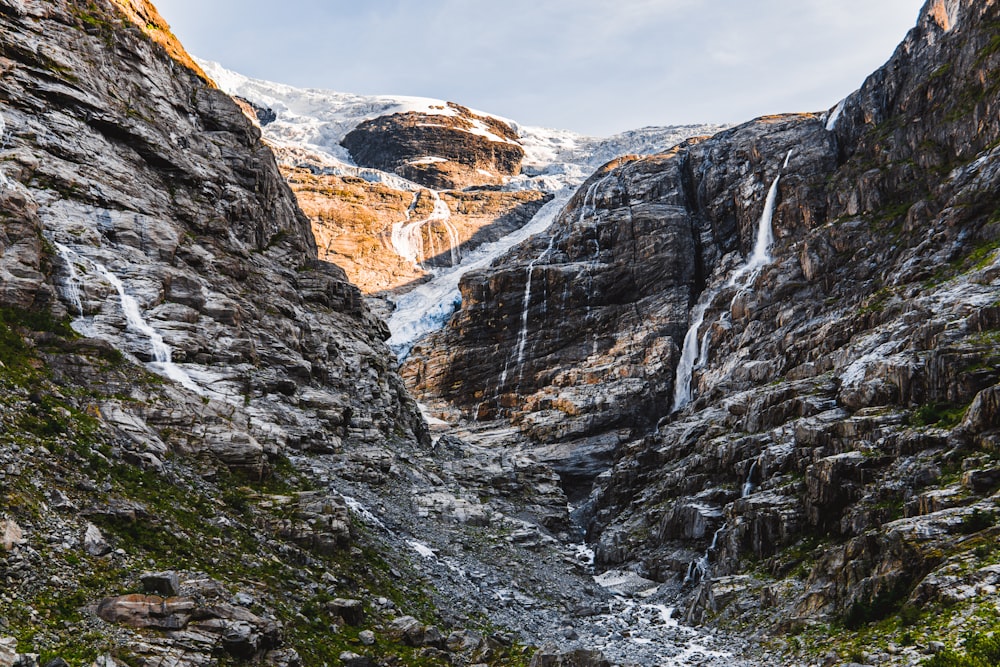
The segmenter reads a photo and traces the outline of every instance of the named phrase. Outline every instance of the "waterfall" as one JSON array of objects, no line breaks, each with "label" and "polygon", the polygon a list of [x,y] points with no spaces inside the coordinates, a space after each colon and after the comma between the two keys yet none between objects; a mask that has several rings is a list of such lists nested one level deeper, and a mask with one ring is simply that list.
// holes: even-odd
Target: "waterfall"
[{"label": "waterfall", "polygon": [[834,131],[837,122],[842,112],[846,99],[838,103],[830,114],[826,122],[825,129],[830,132]]},{"label": "waterfall", "polygon": [[[706,310],[715,296],[715,291],[706,290],[692,311],[692,320],[684,339],[681,356],[675,376],[673,404],[671,412],[676,412],[688,404],[692,398],[691,383],[693,372],[700,357],[698,332],[703,322]],[[705,346],[705,355],[707,358],[707,346]]]},{"label": "waterfall", "polygon": [[161,374],[183,386],[187,389],[200,394],[201,390],[194,382],[189,375],[173,362],[171,358],[172,354],[171,350],[164,340],[161,334],[148,324],[142,316],[138,302],[134,297],[128,294],[121,280],[101,264],[93,261],[94,267],[101,276],[115,288],[118,294],[121,306],[129,326],[148,338],[154,360],[150,365]]},{"label": "waterfall", "polygon": [[[0,149],[5,148],[6,146],[6,122],[2,114],[0,114]],[[0,169],[0,191],[7,189],[10,185],[10,181],[6,176],[2,169]]]},{"label": "waterfall", "polygon": [[692,584],[696,584],[703,580],[709,574],[710,564],[710,558],[712,553],[717,550],[719,537],[728,527],[728,523],[723,523],[714,533],[710,544],[702,556],[690,563],[682,585]]},{"label": "waterfall", "polygon": [[[122,310],[129,328],[144,336],[148,339],[153,360],[147,365],[158,373],[194,392],[203,395],[203,391],[184,370],[172,361],[172,352],[160,333],[147,323],[143,317],[137,300],[127,292],[121,280],[105,266],[94,260],[87,258],[86,260],[98,274],[116,290]],[[64,297],[73,306],[80,317],[84,315],[80,291],[81,277],[74,259],[83,259],[73,250],[61,243],[54,243],[55,247],[67,266],[68,275],[64,283]]]},{"label": "waterfall", "polygon": [[549,242],[545,250],[537,257],[530,262],[527,268],[527,273],[526,284],[523,301],[521,321],[521,329],[519,333],[517,348],[518,383],[519,385],[523,374],[523,361],[527,335],[533,271],[535,264],[549,255],[554,246],[555,238],[555,234],[550,236]]},{"label": "waterfall", "polygon": [[741,497],[746,497],[752,494],[756,488],[756,486],[753,481],[754,475],[758,468],[759,458],[752,463],[746,478],[741,490]]},{"label": "waterfall", "polygon": [[405,215],[405,221],[394,223],[391,232],[391,243],[396,253],[408,261],[418,263],[426,259],[424,251],[422,228],[430,223],[438,222],[443,225],[450,240],[449,247],[452,266],[457,266],[461,260],[457,230],[450,221],[451,213],[447,205],[440,197],[437,191],[429,190],[434,200],[433,210],[428,217],[415,221],[411,220],[417,201],[417,194]]},{"label": "waterfall", "polygon": [[64,291],[63,295],[74,309],[76,314],[81,317],[84,315],[81,297],[80,286],[80,280],[78,271],[72,257],[75,253],[66,246],[60,243],[54,243],[56,249],[66,265],[68,274],[66,279],[63,283]]},{"label": "waterfall", "polygon": [[[718,292],[714,290],[705,290],[691,313],[691,322],[683,342],[681,355],[675,375],[674,393],[671,413],[677,412],[688,404],[692,399],[691,383],[694,369],[707,365],[709,349],[709,331],[705,332],[699,343],[698,332],[703,323],[706,310]],[[779,182],[782,171],[787,168],[793,151],[789,150],[779,171],[773,180],[766,196],[763,211],[758,223],[754,247],[750,257],[734,272],[725,286],[747,288],[754,280],[761,269],[772,261],[770,250],[774,240],[772,220],[776,204]]]},{"label": "waterfall", "polygon": [[530,237],[544,231],[549,227],[573,193],[567,189],[559,193],[550,201],[541,207],[526,225],[499,240],[482,244],[462,259],[457,266],[444,268],[436,272],[432,280],[421,284],[395,301],[396,307],[388,321],[391,334],[388,344],[401,362],[408,355],[415,341],[442,326],[462,301],[458,287],[461,277],[469,271],[487,266],[495,259]]}]

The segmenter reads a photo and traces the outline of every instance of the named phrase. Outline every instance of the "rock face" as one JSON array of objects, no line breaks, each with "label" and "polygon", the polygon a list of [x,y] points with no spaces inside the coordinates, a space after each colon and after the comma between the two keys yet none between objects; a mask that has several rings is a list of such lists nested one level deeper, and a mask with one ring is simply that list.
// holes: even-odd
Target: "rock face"
[{"label": "rock face", "polygon": [[343,267],[351,281],[367,295],[409,287],[425,279],[431,270],[457,265],[463,257],[485,243],[494,241],[526,224],[551,195],[535,190],[508,192],[485,190],[437,192],[423,189],[407,190],[358,177],[331,173],[317,156],[312,160],[279,148],[283,173],[312,224],[321,258]]},{"label": "rock face", "polygon": [[[337,266],[320,261],[308,219],[302,214],[256,129],[231,99],[169,54],[180,46],[163,47],[142,32],[165,34],[166,28],[149,5],[62,3],[10,3],[2,15],[6,74],[0,87],[6,131],[3,154],[5,224],[2,266],[4,305],[52,308],[73,318],[78,331],[109,342],[175,380],[194,412],[146,400],[140,413],[115,401],[99,408],[161,458],[166,451],[208,451],[228,465],[260,470],[270,456],[286,448],[331,450],[345,441],[373,441],[395,436],[420,437],[423,422],[388,362],[385,325],[368,311],[359,293]],[[114,40],[132,55],[122,75],[109,79],[101,64]]]},{"label": "rock face", "polygon": [[518,135],[510,125],[493,117],[477,115],[461,105],[449,102],[441,114],[431,115],[419,112],[406,112],[381,116],[361,123],[343,138],[342,143],[358,165],[392,172],[430,188],[439,189],[458,189],[473,186],[501,184],[508,177],[519,174],[525,151],[518,142]]},{"label": "rock face", "polygon": [[[580,470],[579,457],[614,456],[614,467],[599,479],[589,517],[599,565],[629,566],[642,575],[664,582],[705,582],[696,598],[711,615],[743,592],[743,602],[724,612],[745,622],[758,612],[774,620],[820,616],[867,620],[891,613],[906,601],[945,600],[943,575],[971,553],[954,536],[992,528],[980,498],[996,489],[990,452],[998,436],[994,405],[1000,370],[996,353],[997,301],[1000,296],[1000,129],[996,2],[927,2],[916,26],[886,65],[828,113],[767,117],[654,157],[614,161],[583,185],[551,231],[462,282],[463,306],[448,328],[417,348],[403,373],[425,398],[451,401],[473,417],[509,416],[531,438],[555,450],[565,471]],[[742,572],[749,557],[779,579],[798,566],[809,573],[805,582],[711,581],[714,576]],[[691,403],[674,397],[684,340],[693,322]],[[768,256],[753,265],[761,221],[770,218],[775,237]],[[813,551],[807,545],[826,541],[835,545]],[[771,603],[746,602],[758,593]]]}]

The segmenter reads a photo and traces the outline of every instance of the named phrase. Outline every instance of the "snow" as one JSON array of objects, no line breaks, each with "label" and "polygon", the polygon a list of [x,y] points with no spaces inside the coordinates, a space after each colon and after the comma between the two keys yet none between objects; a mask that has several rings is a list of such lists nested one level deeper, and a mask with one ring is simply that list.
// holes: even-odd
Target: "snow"
[{"label": "snow", "polygon": [[[226,69],[217,63],[198,60],[203,69],[226,93],[242,97],[276,112],[278,118],[263,129],[268,142],[287,148],[307,148],[324,156],[333,168],[350,173],[350,168],[358,168],[340,141],[363,121],[394,113],[417,112],[433,116],[456,116],[460,113],[445,101],[431,98],[381,95],[362,95],[312,88],[304,89],[268,81],[252,79]],[[523,125],[497,115],[470,109],[473,114],[509,125],[518,135],[517,142],[498,135],[480,119],[468,119],[471,126],[463,130],[502,143],[517,143],[524,149],[523,174],[514,177],[504,188],[511,190],[536,189],[551,192],[580,185],[598,167],[623,154],[650,154],[663,151],[693,136],[712,134],[725,129],[726,125],[694,125],[641,128],[605,138],[590,137],[569,131]]]},{"label": "snow", "polygon": [[[641,128],[605,138],[588,137],[570,131],[526,126],[492,114],[470,109],[475,115],[506,124],[519,136],[516,142],[500,136],[481,119],[462,117],[470,124],[464,131],[483,136],[494,142],[521,144],[525,152],[521,174],[508,179],[502,188],[509,191],[538,190],[556,194],[555,199],[541,209],[528,224],[503,239],[483,245],[464,257],[454,255],[451,267],[433,269],[433,278],[395,300],[395,310],[389,319],[390,346],[402,361],[409,353],[416,340],[444,325],[461,301],[458,284],[465,272],[486,266],[515,245],[550,226],[575,189],[599,167],[622,154],[646,155],[661,152],[693,136],[713,134],[726,128],[722,125],[695,125]],[[363,121],[386,115],[413,111],[433,116],[459,116],[459,111],[445,101],[428,98],[379,95],[359,95],[319,89],[304,89],[246,77],[211,62],[198,61],[205,71],[224,91],[275,111],[277,118],[262,129],[268,142],[282,149],[283,161],[304,165],[323,174],[356,176],[400,190],[415,192],[426,189],[397,175],[357,166],[340,141]],[[398,222],[392,229],[392,247],[406,260],[416,262],[423,258],[420,227],[435,221],[443,223],[454,247],[458,239],[447,220],[447,214],[436,203],[435,212],[427,220]],[[411,163],[429,164],[443,160],[440,156],[422,156]]]}]

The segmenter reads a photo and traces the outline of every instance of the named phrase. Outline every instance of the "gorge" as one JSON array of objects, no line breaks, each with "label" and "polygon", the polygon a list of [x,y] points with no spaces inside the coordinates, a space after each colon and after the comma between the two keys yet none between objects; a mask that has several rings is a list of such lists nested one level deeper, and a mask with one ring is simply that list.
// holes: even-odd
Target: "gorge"
[{"label": "gorge", "polygon": [[146,0],[0,0],[0,498],[0,667],[242,664],[295,665],[954,665],[1000,628],[997,492],[1000,488],[1000,5],[994,0],[928,0],[891,60],[828,110],[761,117],[739,125],[646,128],[603,139],[529,127],[454,103],[420,98],[360,96],[257,81],[189,56]]}]

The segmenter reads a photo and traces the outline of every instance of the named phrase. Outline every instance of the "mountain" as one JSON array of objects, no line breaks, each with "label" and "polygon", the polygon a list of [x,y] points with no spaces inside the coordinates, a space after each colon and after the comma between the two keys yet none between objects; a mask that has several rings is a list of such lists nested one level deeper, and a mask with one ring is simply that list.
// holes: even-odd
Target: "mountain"
[{"label": "mountain", "polygon": [[1000,289],[1000,82],[996,0],[930,0],[890,61],[829,111],[764,117],[735,127],[646,128],[603,140],[529,127],[457,103],[297,89],[248,79],[189,57],[152,6],[142,0],[0,0],[0,580],[0,667],[87,665],[558,665],[967,664],[990,651],[996,608]]},{"label": "mountain", "polygon": [[532,234],[543,231],[574,188],[607,159],[626,153],[656,153],[690,137],[715,133],[723,126],[699,125],[643,128],[606,138],[585,137],[568,131],[532,127],[451,102],[426,98],[355,95],[326,90],[304,89],[244,77],[213,62],[200,64],[228,93],[251,105],[303,209],[311,218],[322,257],[342,266],[368,296],[375,309],[388,318],[393,351],[403,358],[417,339],[445,324],[459,297],[457,283],[467,271],[484,266]]},{"label": "mountain", "polygon": [[[822,646],[820,623],[836,623],[877,664],[918,661],[916,650],[944,633],[919,621],[923,612],[956,620],[993,603],[995,513],[998,365],[996,333],[1000,286],[1000,226],[997,2],[933,0],[890,60],[854,93],[826,112],[765,117],[647,158],[619,158],[600,169],[580,188],[549,230],[461,282],[462,307],[447,327],[420,342],[404,365],[403,375],[421,401],[457,406],[468,419],[509,419],[560,472],[570,496],[588,500],[579,513],[596,545],[597,567],[625,569],[672,587],[691,601],[686,618],[807,636],[785,644]],[[877,648],[890,640],[899,658]]]}]

